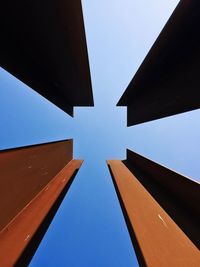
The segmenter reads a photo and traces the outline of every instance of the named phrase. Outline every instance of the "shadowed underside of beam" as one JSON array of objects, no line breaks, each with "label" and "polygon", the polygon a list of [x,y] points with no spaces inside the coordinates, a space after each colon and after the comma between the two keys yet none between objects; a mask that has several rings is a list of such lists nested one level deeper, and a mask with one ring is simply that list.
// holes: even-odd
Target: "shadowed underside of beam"
[{"label": "shadowed underside of beam", "polygon": [[163,267],[186,267],[190,266],[195,267],[200,265],[199,242],[200,242],[199,223],[199,214],[200,192],[200,188],[199,184],[141,156],[131,151],[128,151],[128,156],[126,161],[113,160],[107,161],[115,187],[126,221],[129,231],[138,259],[140,266]]},{"label": "shadowed underside of beam", "polygon": [[0,44],[0,66],[12,74],[63,110],[72,115],[74,106],[93,106],[93,101],[92,90],[86,42],[81,4],[80,0],[67,1],[63,0],[46,0],[24,1],[26,0],[12,1],[1,1],[0,20],[1,41]]},{"label": "shadowed underside of beam", "polygon": [[127,122],[129,126],[161,118],[200,108],[200,51],[199,47],[200,39],[200,2],[197,0],[181,0],[174,12],[159,36],[142,64],[118,103],[118,106],[127,106],[128,117]]},{"label": "shadowed underside of beam", "polygon": [[72,140],[56,142],[51,143],[3,151],[0,152],[0,243],[0,266],[8,267],[13,266],[27,266],[35,252],[38,246],[50,224],[66,193],[83,161],[72,159]]}]

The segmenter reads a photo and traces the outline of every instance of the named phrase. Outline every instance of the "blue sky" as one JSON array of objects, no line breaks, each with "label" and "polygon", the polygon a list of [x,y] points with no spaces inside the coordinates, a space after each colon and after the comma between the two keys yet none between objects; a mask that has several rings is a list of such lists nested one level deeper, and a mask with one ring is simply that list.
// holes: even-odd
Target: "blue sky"
[{"label": "blue sky", "polygon": [[178,1],[172,0],[142,0],[138,1],[130,0],[82,0],[83,7],[94,96],[95,107],[87,108],[75,108],[75,116],[72,118],[2,69],[0,71],[0,97],[1,101],[0,110],[0,149],[69,138],[74,138],[74,157],[86,160],[78,174],[37,252],[31,263],[31,266],[44,267],[64,266],[77,267],[122,267],[137,266],[137,262],[113,186],[105,163],[105,159],[124,159],[127,147],[199,181],[200,165],[198,161],[200,157],[200,147],[199,143],[200,129],[199,120],[200,110],[190,112],[127,128],[126,123],[126,109],[115,106],[175,7]]}]

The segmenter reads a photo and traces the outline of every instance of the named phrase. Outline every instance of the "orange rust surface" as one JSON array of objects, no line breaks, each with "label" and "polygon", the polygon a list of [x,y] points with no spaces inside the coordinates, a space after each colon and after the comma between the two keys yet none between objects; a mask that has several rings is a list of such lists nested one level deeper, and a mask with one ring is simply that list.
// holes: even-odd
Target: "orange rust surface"
[{"label": "orange rust surface", "polygon": [[107,162],[110,169],[121,200],[134,234],[145,262],[146,266],[153,267],[195,267],[200,266],[200,254],[198,249],[155,200],[135,177],[121,161],[117,160],[111,160]]},{"label": "orange rust surface", "polygon": [[46,185],[51,180],[72,158],[72,140],[44,144],[21,148],[0,151],[0,231],[27,205]]},{"label": "orange rust surface", "polygon": [[15,266],[14,265],[30,241],[40,225],[61,193],[69,182],[75,171],[79,169],[82,163],[82,160],[72,160],[56,175],[54,179],[49,182],[48,184],[12,221],[11,223],[4,228],[0,234],[0,266],[7,267]]}]

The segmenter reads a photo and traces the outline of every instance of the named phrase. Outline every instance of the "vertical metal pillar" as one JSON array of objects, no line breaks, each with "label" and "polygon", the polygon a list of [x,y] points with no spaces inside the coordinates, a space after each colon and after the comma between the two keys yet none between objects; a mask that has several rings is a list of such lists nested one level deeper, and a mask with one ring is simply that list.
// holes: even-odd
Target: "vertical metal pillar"
[{"label": "vertical metal pillar", "polygon": [[200,265],[199,243],[200,239],[198,222],[199,218],[200,188],[199,184],[164,167],[141,156],[129,150],[127,160],[123,162],[119,160],[109,160],[108,164],[118,196],[126,221],[133,244],[141,266],[160,267],[195,267]]},{"label": "vertical metal pillar", "polygon": [[0,152],[0,266],[8,267],[13,266],[27,266],[50,224],[69,187],[82,163],[82,160],[72,160],[72,140],[57,142],[10,150]]}]

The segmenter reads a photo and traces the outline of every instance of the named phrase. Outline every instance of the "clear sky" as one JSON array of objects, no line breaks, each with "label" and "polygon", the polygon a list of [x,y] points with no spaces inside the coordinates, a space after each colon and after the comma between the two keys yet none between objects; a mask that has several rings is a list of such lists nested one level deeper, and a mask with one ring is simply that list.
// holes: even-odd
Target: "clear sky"
[{"label": "clear sky", "polygon": [[200,181],[200,147],[199,143],[200,129],[199,120],[200,110],[193,111],[128,128],[126,126],[126,109],[115,106],[175,7],[178,2],[177,0],[92,0],[82,0],[83,7],[94,96],[95,107],[89,108],[75,108],[75,117],[72,118],[3,70],[0,70],[0,145],[1,149],[70,138],[74,138],[74,157],[86,160],[74,181],[56,216],[31,263],[31,267],[55,267],[59,266],[80,267],[121,267],[138,266],[126,227],[105,161],[107,159],[125,159],[126,147],[134,150],[175,170]]}]

